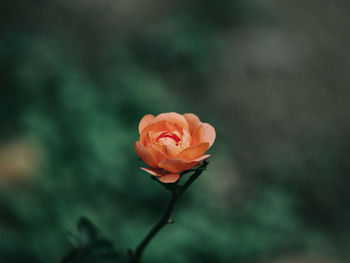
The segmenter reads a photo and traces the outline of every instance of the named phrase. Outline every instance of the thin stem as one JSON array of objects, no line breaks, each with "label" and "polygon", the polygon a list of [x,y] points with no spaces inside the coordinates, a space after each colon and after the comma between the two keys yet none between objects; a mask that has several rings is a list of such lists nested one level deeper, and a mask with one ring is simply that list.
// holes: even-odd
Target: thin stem
[{"label": "thin stem", "polygon": [[157,233],[160,229],[161,229],[168,223],[171,213],[173,210],[175,206],[177,200],[179,196],[173,192],[172,197],[169,204],[160,220],[158,222],[150,231],[147,235],[139,245],[135,251],[132,257],[133,258],[132,263],[136,263],[140,262],[140,259],[144,250],[148,244]]},{"label": "thin stem", "polygon": [[179,188],[169,188],[172,194],[170,201],[164,213],[158,222],[154,226],[139,245],[134,252],[130,250],[130,255],[131,263],[139,263],[142,256],[144,250],[149,243],[153,238],[165,225],[169,223],[170,216],[174,208],[176,203],[179,198],[185,191],[200,175],[208,164],[208,161],[204,161],[203,165],[196,169],[193,175]]}]

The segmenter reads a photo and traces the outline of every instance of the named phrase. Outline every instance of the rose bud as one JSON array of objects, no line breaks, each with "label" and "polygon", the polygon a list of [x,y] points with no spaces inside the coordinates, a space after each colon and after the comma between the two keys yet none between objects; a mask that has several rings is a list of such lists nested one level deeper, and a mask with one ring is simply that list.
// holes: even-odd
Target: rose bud
[{"label": "rose bud", "polygon": [[156,177],[163,183],[174,183],[179,180],[181,172],[189,169],[195,166],[211,155],[208,154],[204,155],[207,150],[212,146],[216,137],[215,129],[209,123],[202,123],[198,117],[190,112],[182,115],[174,112],[169,113],[163,113],[156,116],[150,115],[145,115],[141,120],[139,124],[139,130],[140,136],[139,141],[135,141],[135,149],[138,156],[151,168],[140,168]]}]

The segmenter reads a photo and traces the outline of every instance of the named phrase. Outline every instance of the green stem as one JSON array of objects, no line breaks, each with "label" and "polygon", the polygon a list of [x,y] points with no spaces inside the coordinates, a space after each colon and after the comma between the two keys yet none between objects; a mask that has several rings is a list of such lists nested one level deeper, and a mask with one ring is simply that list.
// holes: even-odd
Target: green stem
[{"label": "green stem", "polygon": [[148,244],[152,239],[158,232],[160,230],[169,222],[170,215],[174,208],[177,200],[179,196],[173,193],[169,204],[160,220],[154,226],[143,240],[139,245],[132,256],[132,263],[139,263],[144,250]]},{"label": "green stem", "polygon": [[[208,161],[204,161],[203,165],[196,169],[193,175],[179,188],[173,187],[175,188],[168,188],[171,192],[172,195],[169,203],[167,207],[159,221],[157,222],[146,236],[138,246],[135,251],[130,251],[130,263],[140,263],[141,258],[144,251],[146,247],[153,238],[165,225],[169,223],[170,216],[174,208],[176,203],[179,198],[185,191],[201,174],[204,170],[208,163]],[[186,173],[190,171],[186,171]]]}]

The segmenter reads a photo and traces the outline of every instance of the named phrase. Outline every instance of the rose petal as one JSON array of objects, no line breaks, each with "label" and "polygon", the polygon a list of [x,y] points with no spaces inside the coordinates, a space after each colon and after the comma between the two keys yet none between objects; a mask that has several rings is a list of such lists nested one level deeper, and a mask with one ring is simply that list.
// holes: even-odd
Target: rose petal
[{"label": "rose petal", "polygon": [[161,181],[163,183],[174,183],[179,180],[180,176],[179,174],[169,174],[167,175],[163,175],[165,176],[158,177],[159,181]]},{"label": "rose petal", "polygon": [[[152,155],[156,160],[158,162],[162,161],[163,160],[167,159],[167,156],[159,150],[157,149],[156,145],[152,145],[152,144],[148,146],[148,149]],[[161,144],[160,147],[162,146]]]},{"label": "rose petal", "polygon": [[177,181],[180,177],[180,175],[178,174],[168,174],[160,173],[162,172],[158,170],[160,169],[145,168],[141,167],[141,169],[149,173],[153,176],[159,177],[158,178],[159,180],[164,183],[173,183]]},{"label": "rose petal", "polygon": [[154,143],[156,144],[152,144],[152,147],[161,153],[166,156],[166,149],[165,145],[158,143]]},{"label": "rose petal", "polygon": [[202,125],[200,125],[200,126],[196,128],[192,134],[191,141],[191,145],[197,145],[201,143],[204,136],[203,137],[204,131],[204,129]]},{"label": "rose petal", "polygon": [[192,137],[191,145],[196,145],[204,142],[208,142],[210,147],[212,146],[214,142],[216,137],[216,133],[214,127],[207,123],[204,123],[201,125],[193,132]]},{"label": "rose petal", "polygon": [[157,177],[164,176],[163,174],[157,172],[157,170],[158,170],[160,169],[145,168],[141,167],[141,169],[151,174],[152,175]]},{"label": "rose petal", "polygon": [[183,114],[183,115],[187,122],[189,126],[189,130],[190,134],[192,134],[194,130],[200,126],[201,124],[201,122],[199,118],[194,114],[190,113],[185,113],[187,114]]},{"label": "rose petal", "polygon": [[150,130],[151,126],[152,125],[148,126],[144,129],[143,130],[141,134],[140,135],[140,140],[139,138],[140,143],[144,145],[145,146],[149,143],[151,142],[150,134],[151,132]]},{"label": "rose petal", "polygon": [[193,160],[194,161],[201,162],[201,161],[206,159],[211,156],[209,155],[211,154],[206,154],[208,155],[204,155]]},{"label": "rose petal", "polygon": [[194,159],[199,157],[205,153],[209,147],[209,143],[205,142],[204,142],[187,148],[181,152],[175,157],[178,159],[183,159],[189,161],[194,160]]},{"label": "rose petal", "polygon": [[191,141],[191,137],[189,133],[186,129],[183,129],[183,134],[181,139],[180,146],[181,149],[185,149],[190,146]]},{"label": "rose petal", "polygon": [[216,132],[213,126],[207,123],[203,123],[202,125],[204,130],[204,133],[203,142],[208,142],[210,147],[212,146],[215,140],[216,136]]},{"label": "rose petal", "polygon": [[159,122],[164,121],[178,125],[180,127],[188,129],[188,124],[186,120],[183,116],[179,114],[174,112],[169,112],[171,113],[163,113],[158,115],[152,122],[155,123]]},{"label": "rose petal", "polygon": [[163,131],[172,132],[178,131],[181,132],[183,128],[179,127],[177,124],[165,121],[159,121],[161,122],[157,122],[153,123],[144,130],[144,131],[149,129],[150,130],[152,134],[152,138],[155,139],[157,138],[156,134],[157,134],[160,132],[165,132]]},{"label": "rose petal", "polygon": [[147,164],[152,167],[157,167],[157,163],[153,156],[151,154],[144,145],[143,145],[138,141],[134,144],[135,150],[139,157]]},{"label": "rose petal", "polygon": [[148,126],[152,124],[152,122],[155,117],[154,115],[148,114],[149,115],[145,115],[141,120],[139,124],[138,130],[139,128],[139,133],[141,134],[144,129]]},{"label": "rose petal", "polygon": [[182,149],[180,147],[173,144],[168,144],[170,145],[165,145],[166,153],[167,156],[171,158],[173,158],[178,155],[181,151]]},{"label": "rose petal", "polygon": [[179,159],[168,159],[161,161],[158,165],[159,167],[164,169],[172,173],[178,173],[191,168],[200,162],[200,160],[187,161]]}]

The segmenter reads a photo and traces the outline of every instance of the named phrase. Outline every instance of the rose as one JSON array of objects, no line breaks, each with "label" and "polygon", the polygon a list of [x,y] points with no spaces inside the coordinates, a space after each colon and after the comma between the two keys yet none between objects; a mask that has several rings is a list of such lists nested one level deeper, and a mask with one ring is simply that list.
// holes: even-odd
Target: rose
[{"label": "rose", "polygon": [[209,124],[201,122],[197,116],[191,113],[181,115],[172,111],[171,113],[164,113],[160,114],[156,117],[150,114],[144,116],[139,123],[140,140],[135,142],[135,149],[138,156],[151,168],[140,168],[156,177],[163,183],[175,183],[180,177],[180,172],[190,169],[211,155],[203,155],[211,146],[214,142],[216,135],[215,129]]}]

